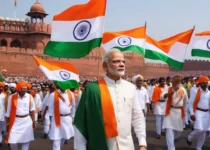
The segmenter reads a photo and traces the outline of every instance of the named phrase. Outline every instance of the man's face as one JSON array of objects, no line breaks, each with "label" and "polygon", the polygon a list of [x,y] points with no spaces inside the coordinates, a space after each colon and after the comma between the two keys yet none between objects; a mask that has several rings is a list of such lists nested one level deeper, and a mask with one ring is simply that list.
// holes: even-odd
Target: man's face
[{"label": "man's face", "polygon": [[24,96],[27,91],[27,87],[23,87],[25,88],[20,89],[20,91],[18,92],[20,96]]},{"label": "man's face", "polygon": [[205,82],[200,83],[200,87],[205,91],[206,90],[208,86],[208,82],[207,81]]},{"label": "man's face", "polygon": [[165,86],[166,83],[164,79],[162,82],[161,80],[160,84],[159,82],[160,86]]},{"label": "man's face", "polygon": [[143,82],[144,84],[143,79],[144,78],[138,77],[136,81],[136,85],[139,89],[142,85],[143,87]]},{"label": "man's face", "polygon": [[0,88],[0,94],[3,90],[3,87],[1,85]]},{"label": "man's face", "polygon": [[152,82],[151,80],[151,85],[155,85],[156,81],[154,79]]},{"label": "man's face", "polygon": [[8,91],[8,87],[9,89],[8,85],[5,85],[4,87],[4,91]]},{"label": "man's face", "polygon": [[175,90],[178,90],[181,86],[181,78],[177,78],[172,80],[172,85]]},{"label": "man's face", "polygon": [[17,90],[13,87],[10,87],[10,90],[13,95],[16,91]]},{"label": "man's face", "polygon": [[104,66],[107,72],[107,74],[115,77],[120,77],[124,76],[125,72],[125,62],[123,54],[118,52],[115,52],[111,54],[107,62],[106,61],[106,65]]}]

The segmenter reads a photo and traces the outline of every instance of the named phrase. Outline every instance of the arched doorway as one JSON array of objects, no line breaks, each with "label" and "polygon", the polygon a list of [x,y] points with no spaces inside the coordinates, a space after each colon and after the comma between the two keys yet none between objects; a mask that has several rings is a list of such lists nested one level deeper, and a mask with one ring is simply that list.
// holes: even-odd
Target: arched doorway
[{"label": "arched doorway", "polygon": [[0,42],[0,47],[7,47],[7,41],[4,39],[3,38]]},{"label": "arched doorway", "polygon": [[17,40],[12,41],[10,45],[10,47],[17,47],[21,48],[21,42],[20,41],[16,39]]}]

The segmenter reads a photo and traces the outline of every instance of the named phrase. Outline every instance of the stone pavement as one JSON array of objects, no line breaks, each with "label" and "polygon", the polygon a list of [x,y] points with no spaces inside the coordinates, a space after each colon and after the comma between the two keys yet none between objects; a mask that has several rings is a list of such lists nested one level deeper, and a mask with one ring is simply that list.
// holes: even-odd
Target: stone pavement
[{"label": "stone pavement", "polygon": [[[147,134],[148,150],[167,150],[165,137],[161,137],[161,139],[159,140],[155,138],[155,120],[153,116],[149,116],[148,118],[147,125]],[[49,140],[43,139],[43,127],[44,126],[40,125],[39,126],[35,131],[35,141],[31,142],[30,145],[30,150],[51,150],[52,148],[52,142]],[[186,138],[188,134],[193,130],[189,129],[185,131],[184,131],[178,141],[175,142],[177,149],[175,150],[195,150],[196,140],[194,140],[192,146],[188,146],[186,143]],[[72,139],[68,141],[68,144],[63,146],[62,149],[63,150],[73,150],[73,139]],[[205,143],[203,150],[210,150],[210,139],[207,135]],[[138,149],[138,142],[136,138],[135,134],[133,134],[135,146],[136,146],[136,150]],[[10,148],[6,145],[4,145],[0,150],[10,150]]]}]

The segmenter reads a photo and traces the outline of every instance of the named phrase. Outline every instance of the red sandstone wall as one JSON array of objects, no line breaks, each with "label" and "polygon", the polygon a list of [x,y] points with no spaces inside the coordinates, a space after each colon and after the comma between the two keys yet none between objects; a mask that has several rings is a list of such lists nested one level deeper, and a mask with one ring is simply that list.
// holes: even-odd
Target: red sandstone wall
[{"label": "red sandstone wall", "polygon": [[[32,58],[31,53],[38,55],[41,58],[46,60],[55,61],[66,61],[71,63],[75,65],[78,69],[80,73],[80,75],[87,76],[93,76],[97,77],[98,65],[98,58],[97,60],[98,51],[97,49],[93,51],[92,51],[90,55],[81,59],[65,59],[61,58],[61,59],[49,57],[42,54],[42,50],[25,49],[0,47],[0,66],[1,66],[8,70],[8,73],[26,75],[38,76],[42,75],[42,74]],[[168,68],[164,68],[163,66],[145,64],[144,68],[143,65],[144,62],[141,55],[135,54],[136,55],[129,54],[125,54],[126,60],[126,75],[131,76],[138,74],[142,74],[146,77],[144,78],[149,78],[163,76],[167,76],[169,72]],[[104,73],[103,69],[101,66],[101,61],[100,64],[100,72],[102,76]]]}]

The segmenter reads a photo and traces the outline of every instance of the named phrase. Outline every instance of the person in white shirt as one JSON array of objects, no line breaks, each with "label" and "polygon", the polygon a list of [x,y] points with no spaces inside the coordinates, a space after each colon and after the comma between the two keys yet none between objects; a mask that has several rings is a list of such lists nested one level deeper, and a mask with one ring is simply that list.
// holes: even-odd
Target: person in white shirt
[{"label": "person in white shirt", "polygon": [[9,95],[7,111],[5,116],[7,117],[8,133],[7,137],[6,142],[10,144],[11,150],[18,150],[18,145],[16,144],[21,144],[22,148],[22,150],[28,150],[29,148],[29,142],[33,140],[34,140],[34,133],[33,128],[36,128],[35,116],[34,112],[35,108],[35,105],[33,97],[30,94],[26,93],[27,89],[27,83],[23,82],[19,82],[21,83],[18,83],[16,89],[17,89],[17,93],[10,96]]},{"label": "person in white shirt", "polygon": [[35,109],[36,107],[35,112],[35,121],[38,122],[38,115],[40,114],[42,102],[40,96],[37,92],[37,90],[36,86],[32,85],[32,87],[31,92],[30,92],[33,97],[33,98],[35,102]]},{"label": "person in white shirt", "polygon": [[83,92],[80,102],[77,109],[76,114],[74,121],[74,125],[76,126],[75,135],[78,137],[76,146],[77,150],[84,150],[88,149],[95,150],[134,150],[134,145],[131,130],[132,125],[139,141],[139,146],[138,150],[147,150],[146,136],[145,121],[143,113],[137,97],[136,90],[135,86],[129,82],[122,79],[125,73],[125,62],[124,57],[122,52],[117,49],[113,49],[107,52],[106,52],[103,58],[103,67],[106,72],[106,76],[98,81],[92,82],[88,84]]},{"label": "person in white shirt", "polygon": [[52,83],[50,86],[49,84],[49,92],[46,94],[42,104],[42,121],[44,121],[44,138],[46,139],[49,132],[50,126],[50,117],[48,113],[48,106],[47,106],[50,94],[54,92],[55,90],[54,86],[53,85]]},{"label": "person in white shirt", "polygon": [[[137,96],[139,102],[141,106],[141,108],[146,118],[146,109],[149,113],[150,111],[149,102],[150,104],[149,96],[147,90],[143,85],[144,78],[142,77],[144,76],[138,75],[137,75],[133,77],[132,80],[133,84],[136,86]],[[146,107],[147,105],[147,109]]]},{"label": "person in white shirt", "polygon": [[75,112],[75,101],[74,94],[69,90],[64,90],[59,87],[56,87],[60,90],[55,90],[54,92],[50,94],[47,105],[48,107],[48,113],[50,117],[51,127],[49,133],[49,137],[53,142],[53,150],[60,150],[66,140],[68,140],[72,137],[74,136],[73,119]]},{"label": "person in white shirt", "polygon": [[3,92],[4,83],[2,82],[0,82],[0,147],[2,147],[2,142],[3,138],[2,133],[5,129],[5,110],[6,110],[5,108],[6,96]]},{"label": "person in white shirt", "polygon": [[186,91],[181,85],[182,77],[177,75],[172,78],[172,87],[169,87],[168,92],[164,94],[164,98],[166,98],[166,111],[165,116],[163,122],[163,129],[166,129],[166,139],[168,150],[175,150],[175,146],[174,141],[175,140],[179,138],[182,131],[183,131],[184,125],[184,121],[185,117],[187,114],[187,110],[188,96]]},{"label": "person in white shirt", "polygon": [[165,116],[165,112],[166,102],[164,96],[164,94],[168,92],[168,88],[170,87],[166,86],[165,78],[161,77],[160,77],[158,81],[159,83],[160,84],[155,87],[154,86],[152,97],[152,101],[154,105],[154,112],[156,120],[156,138],[159,139],[161,138],[161,135],[165,136],[164,129],[162,129],[164,116]]},{"label": "person in white shirt", "polygon": [[200,87],[197,91],[197,92],[192,93],[192,94],[189,101],[190,117],[194,122],[194,131],[190,133],[187,139],[187,143],[190,145],[192,144],[192,140],[196,137],[198,137],[197,139],[197,143],[196,150],[202,150],[202,147],[205,141],[206,133],[209,129],[210,131],[210,92],[208,89],[208,84],[209,78],[205,76],[200,76],[199,79],[199,83]]}]

